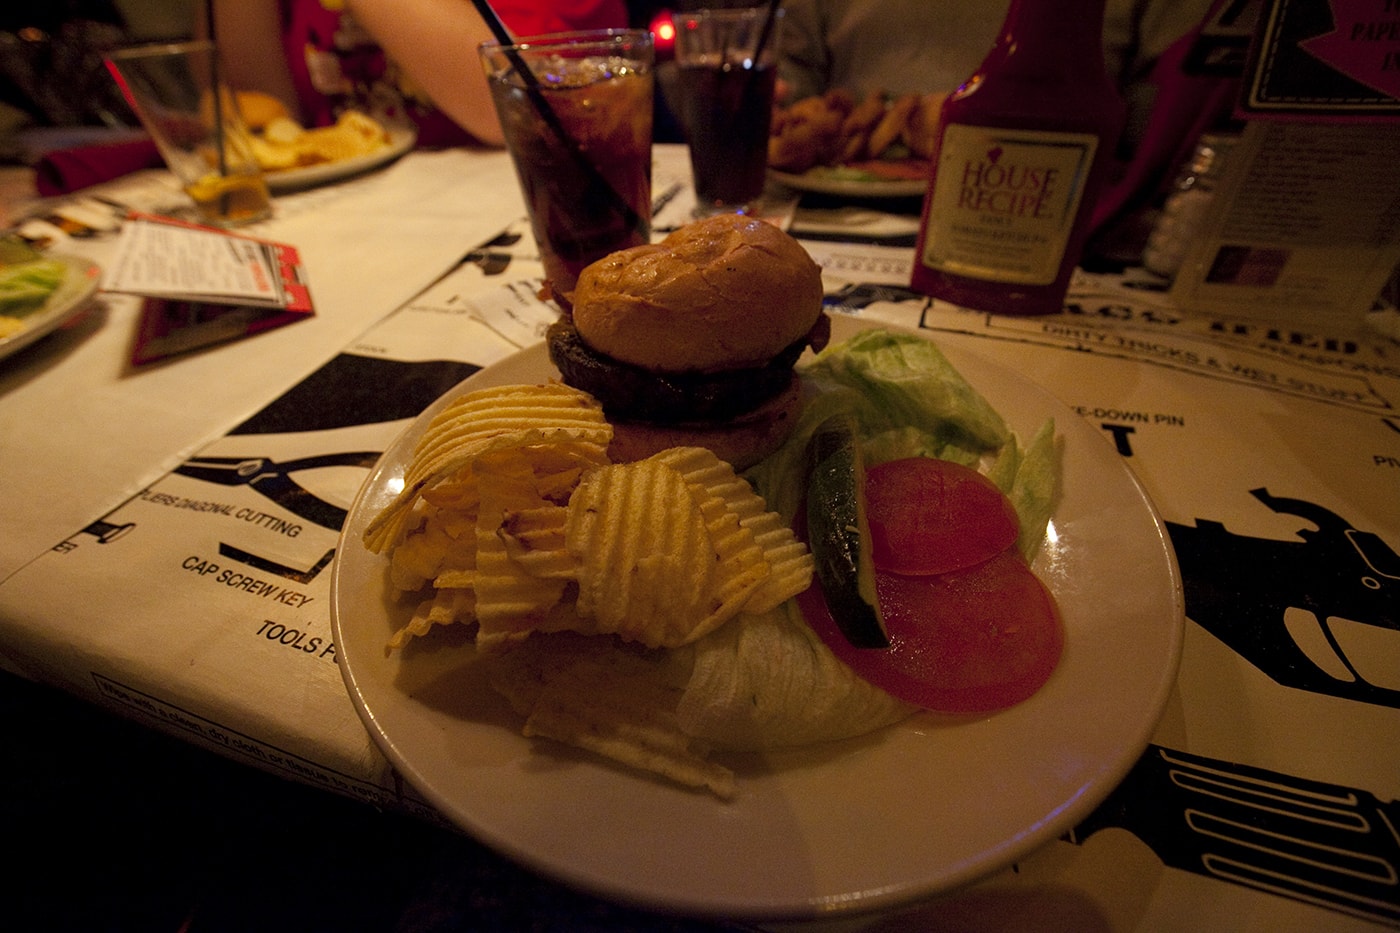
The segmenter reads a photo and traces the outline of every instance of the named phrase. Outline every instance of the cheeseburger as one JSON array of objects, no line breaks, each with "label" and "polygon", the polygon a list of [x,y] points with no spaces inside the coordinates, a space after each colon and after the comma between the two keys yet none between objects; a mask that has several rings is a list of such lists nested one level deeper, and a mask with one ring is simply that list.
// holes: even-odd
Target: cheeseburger
[{"label": "cheeseburger", "polygon": [[618,251],[584,268],[561,316],[548,333],[549,355],[567,384],[596,396],[614,427],[613,458],[620,461],[639,459],[674,446],[705,446],[740,470],[752,465],[780,446],[796,420],[802,392],[792,367],[808,345],[819,350],[828,340],[829,322],[822,309],[823,291],[819,267],[793,238],[770,223],[739,215],[723,214],[682,227],[658,243]]}]

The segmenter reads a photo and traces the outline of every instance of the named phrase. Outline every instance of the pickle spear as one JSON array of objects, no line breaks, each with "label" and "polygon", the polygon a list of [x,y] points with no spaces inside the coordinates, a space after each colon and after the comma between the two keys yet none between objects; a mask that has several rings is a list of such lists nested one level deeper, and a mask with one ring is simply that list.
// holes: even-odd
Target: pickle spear
[{"label": "pickle spear", "polygon": [[862,648],[887,648],[891,646],[876,597],[870,533],[864,503],[864,465],[856,435],[856,421],[851,414],[838,414],[822,422],[810,438],[807,449],[809,470],[806,503],[806,518],[809,546],[815,561],[815,575],[833,620],[852,645]]}]

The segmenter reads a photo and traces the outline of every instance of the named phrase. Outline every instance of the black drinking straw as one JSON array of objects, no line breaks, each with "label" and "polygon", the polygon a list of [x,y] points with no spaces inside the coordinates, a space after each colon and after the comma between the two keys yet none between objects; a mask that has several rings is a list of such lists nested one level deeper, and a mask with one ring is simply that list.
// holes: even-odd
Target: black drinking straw
[{"label": "black drinking straw", "polygon": [[487,0],[473,0],[474,6],[492,33],[524,84],[526,92],[537,112],[565,149],[571,153],[592,182],[603,192],[625,221],[645,239],[649,239],[649,226],[643,219],[612,186],[569,134],[541,91],[537,77],[515,47],[516,42]]},{"label": "black drinking straw", "polygon": [[[227,155],[225,149],[225,131],[219,62],[214,11],[214,0],[206,0],[205,4],[207,21],[208,37],[211,49],[210,75],[212,80],[213,104],[215,127],[215,146],[220,178],[226,178],[228,174]],[[220,216],[227,217],[231,210],[230,194],[220,186]]]},{"label": "black drinking straw", "polygon": [[753,67],[756,69],[771,35],[778,8],[782,0],[769,0],[767,12],[758,40],[753,58]]},{"label": "black drinking straw", "polygon": [[211,45],[211,55],[210,74],[212,81],[216,150],[221,177],[227,175],[227,166],[224,142],[224,123],[222,110],[223,104],[220,89],[220,79],[214,10],[214,0],[206,0],[206,11],[208,38]]}]

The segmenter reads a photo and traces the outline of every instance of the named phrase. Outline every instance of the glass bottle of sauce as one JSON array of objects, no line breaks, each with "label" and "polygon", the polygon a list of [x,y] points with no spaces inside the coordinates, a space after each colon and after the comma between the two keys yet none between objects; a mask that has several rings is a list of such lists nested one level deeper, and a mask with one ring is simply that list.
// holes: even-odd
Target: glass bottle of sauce
[{"label": "glass bottle of sauce", "polygon": [[1072,273],[1082,255],[1094,199],[1110,166],[1123,118],[1123,104],[1105,70],[1102,35],[1106,0],[1013,0],[997,41],[975,73],[943,103],[911,280],[914,290],[969,308],[1020,315],[1060,312]]}]

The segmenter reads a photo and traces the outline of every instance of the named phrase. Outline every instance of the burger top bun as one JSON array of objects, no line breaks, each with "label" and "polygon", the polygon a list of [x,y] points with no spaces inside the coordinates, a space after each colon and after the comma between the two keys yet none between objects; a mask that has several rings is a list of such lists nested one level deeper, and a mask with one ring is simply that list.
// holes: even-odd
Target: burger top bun
[{"label": "burger top bun", "polygon": [[286,107],[278,98],[262,92],[247,90],[235,91],[239,111],[246,125],[252,130],[261,130],[276,118],[290,116]]},{"label": "burger top bun", "polygon": [[582,270],[572,300],[573,322],[583,340],[595,350],[618,360],[654,370],[677,371],[738,369],[763,364],[810,331],[822,313],[823,289],[819,267],[796,240],[770,223],[736,214],[722,214],[681,227],[659,243],[617,251]]}]

